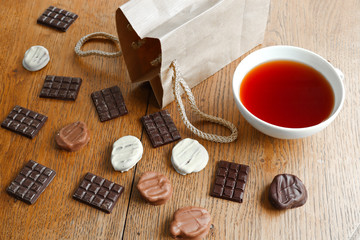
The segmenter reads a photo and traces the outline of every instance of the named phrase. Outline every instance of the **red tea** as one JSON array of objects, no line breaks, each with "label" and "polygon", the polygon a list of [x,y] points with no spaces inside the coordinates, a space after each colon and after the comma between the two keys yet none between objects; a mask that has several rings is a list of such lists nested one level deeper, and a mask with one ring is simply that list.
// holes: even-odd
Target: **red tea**
[{"label": "red tea", "polygon": [[307,65],[293,61],[282,60],[268,62],[257,66],[248,73],[243,80],[240,87],[240,99],[244,106],[255,116],[269,123],[279,126],[293,128],[301,128],[315,125],[327,119],[330,115],[334,106],[334,94],[332,88],[323,75],[313,68]]}]

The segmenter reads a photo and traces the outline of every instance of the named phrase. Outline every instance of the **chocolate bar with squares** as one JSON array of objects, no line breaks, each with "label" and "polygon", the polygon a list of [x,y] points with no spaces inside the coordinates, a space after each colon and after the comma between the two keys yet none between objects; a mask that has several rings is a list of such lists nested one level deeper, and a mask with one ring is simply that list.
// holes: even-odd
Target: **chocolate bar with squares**
[{"label": "chocolate bar with squares", "polygon": [[107,88],[100,91],[93,92],[91,95],[93,101],[99,116],[101,122],[107,121],[124,115],[128,113],[122,94],[119,87],[117,86],[112,86],[114,87]]},{"label": "chocolate bar with squares", "polygon": [[7,193],[16,198],[29,204],[34,204],[41,194],[55,177],[56,173],[55,171],[42,165],[37,163],[34,161],[30,160],[20,172],[13,182],[12,180],[10,185],[6,190]]},{"label": "chocolate bar with squares", "polygon": [[154,148],[173,142],[180,139],[181,137],[168,111],[163,109],[162,111],[145,116],[142,117],[141,120],[143,124],[151,142]]},{"label": "chocolate bar with squares", "polygon": [[219,161],[217,171],[216,173],[214,186],[211,196],[229,200],[241,203],[243,202],[244,191],[248,176],[250,168],[246,165],[238,164],[225,161]]},{"label": "chocolate bar with squares", "polygon": [[103,211],[107,213],[111,213],[116,203],[124,190],[124,187],[101,177],[95,175],[91,173],[87,173],[77,189],[73,195],[73,198],[88,205]]},{"label": "chocolate bar with squares", "polygon": [[36,136],[39,131],[43,126],[47,119],[47,116],[38,113],[25,108],[16,105],[3,122],[2,121],[1,127],[9,130],[29,138],[32,139]]},{"label": "chocolate bar with squares", "polygon": [[37,20],[37,23],[65,32],[67,31],[70,26],[78,17],[78,15],[62,9],[53,6],[49,6],[45,11]]},{"label": "chocolate bar with squares", "polygon": [[40,97],[43,98],[50,98],[64,100],[71,100],[75,101],[77,97],[82,82],[81,78],[66,77],[60,76],[47,75],[45,79],[43,87],[40,93]]}]

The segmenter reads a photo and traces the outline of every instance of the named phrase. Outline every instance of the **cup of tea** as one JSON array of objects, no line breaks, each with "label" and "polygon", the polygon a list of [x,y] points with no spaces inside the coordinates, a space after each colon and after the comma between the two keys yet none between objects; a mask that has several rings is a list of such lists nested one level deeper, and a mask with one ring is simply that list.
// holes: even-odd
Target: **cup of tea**
[{"label": "cup of tea", "polygon": [[266,135],[282,139],[295,139],[310,136],[324,129],[335,119],[344,104],[345,94],[343,81],[344,77],[343,73],[317,54],[302,48],[290,46],[271,46],[255,51],[244,58],[236,68],[233,78],[233,93],[236,104],[244,118],[255,128]]}]

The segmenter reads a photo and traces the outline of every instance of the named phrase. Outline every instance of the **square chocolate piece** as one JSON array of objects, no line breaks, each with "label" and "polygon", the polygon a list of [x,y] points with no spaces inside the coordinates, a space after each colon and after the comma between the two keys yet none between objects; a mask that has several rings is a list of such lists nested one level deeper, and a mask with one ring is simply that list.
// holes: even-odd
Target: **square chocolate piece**
[{"label": "square chocolate piece", "polygon": [[7,193],[16,198],[25,202],[29,204],[34,204],[41,194],[53,179],[57,173],[55,171],[42,165],[37,163],[34,161],[30,160],[20,172],[13,182],[11,182],[10,186],[6,189]]},{"label": "square chocolate piece", "polygon": [[114,207],[120,196],[124,190],[124,187],[101,177],[95,175],[91,173],[87,173],[77,189],[73,195],[73,198],[90,206],[94,207],[107,213],[111,213]]},{"label": "square chocolate piece", "polygon": [[243,202],[244,191],[250,169],[249,166],[245,165],[238,164],[225,161],[219,161],[216,173],[214,186],[211,196],[229,200],[241,203]]},{"label": "square chocolate piece", "polygon": [[173,142],[180,139],[181,137],[168,111],[163,109],[162,111],[142,117],[141,120],[149,137],[152,144],[154,148]]},{"label": "square chocolate piece", "polygon": [[93,92],[91,95],[93,101],[99,116],[101,122],[107,121],[124,115],[128,113],[122,94],[119,87],[117,86],[112,86],[114,87],[107,88],[100,91]]},{"label": "square chocolate piece", "polygon": [[43,126],[47,119],[46,116],[30,110],[16,105],[13,109],[2,123],[1,127],[9,130],[29,138],[32,139],[36,136],[39,131]]},{"label": "square chocolate piece", "polygon": [[77,97],[82,82],[81,78],[66,77],[60,76],[47,75],[45,79],[43,87],[40,93],[40,97],[43,98],[50,98],[64,100],[71,100],[75,101]]},{"label": "square chocolate piece", "polygon": [[45,11],[37,20],[37,23],[65,32],[67,31],[67,30],[70,26],[78,17],[78,15],[53,6],[49,6]]}]

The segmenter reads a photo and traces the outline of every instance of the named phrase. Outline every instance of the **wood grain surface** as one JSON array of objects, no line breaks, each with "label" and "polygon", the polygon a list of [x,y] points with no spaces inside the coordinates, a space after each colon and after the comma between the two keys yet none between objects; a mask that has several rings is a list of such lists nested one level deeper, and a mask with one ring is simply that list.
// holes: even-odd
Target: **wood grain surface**
[{"label": "wood grain surface", "polygon": [[[273,45],[292,45],[306,48],[321,55],[345,74],[346,99],[343,109],[333,123],[323,131],[310,137],[297,140],[280,140],[269,137],[252,128],[240,114],[233,99],[231,86],[233,72],[242,58],[233,62],[193,89],[197,103],[204,112],[224,118],[234,123],[239,131],[239,140],[230,144],[211,143],[197,138],[187,130],[181,120],[174,103],[166,107],[171,114],[183,138],[195,138],[208,150],[210,159],[206,168],[199,173],[183,176],[175,172],[170,160],[173,143],[154,150],[139,120],[142,116],[159,110],[154,97],[148,84],[131,84],[123,58],[77,57],[73,49],[77,41],[84,35],[100,30],[116,35],[115,10],[127,0],[56,1],[38,0],[34,1],[14,0],[0,0],[0,41],[0,122],[16,104],[47,115],[49,119],[36,137],[31,140],[0,128],[0,239],[169,239],[169,226],[174,212],[181,207],[192,205],[207,208],[212,216],[212,227],[207,239],[360,239],[360,125],[360,0],[318,0],[288,1],[272,0],[267,28],[263,45],[256,48]],[[57,171],[56,177],[34,205],[28,205],[9,196],[5,190],[24,164],[31,159]],[[111,214],[106,214],[72,199],[72,195],[82,178],[88,171],[125,186],[125,190]],[[215,169],[219,159],[249,165],[251,170],[242,204],[219,199],[209,196],[214,179]],[[289,173],[297,175],[307,187],[309,198],[304,207],[283,211],[274,210],[267,199],[268,188],[274,176],[280,173]],[[173,196],[165,205],[151,206],[144,201],[135,187],[141,174],[148,170],[161,172],[169,178],[174,188]],[[145,154],[137,166],[125,173],[115,172],[109,162],[113,142],[124,135],[133,135],[142,140]],[[90,97],[91,92],[116,85],[121,88],[129,111],[128,115],[103,123],[99,119]],[[73,102],[38,98],[45,75],[81,77],[83,81],[78,98]],[[79,120],[86,122],[90,130],[91,139],[88,145],[78,152],[70,153],[57,149],[54,139],[55,132],[67,124]],[[37,24],[36,19],[50,4],[76,13],[80,16],[65,34]],[[42,45],[50,51],[51,61],[42,71],[30,72],[22,67],[21,62],[25,51],[33,45]],[[200,129],[219,134],[228,134],[227,129],[199,121],[197,117],[189,113],[189,118]],[[84,49],[96,48],[115,52],[117,47],[106,41],[90,41]]]}]

